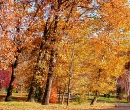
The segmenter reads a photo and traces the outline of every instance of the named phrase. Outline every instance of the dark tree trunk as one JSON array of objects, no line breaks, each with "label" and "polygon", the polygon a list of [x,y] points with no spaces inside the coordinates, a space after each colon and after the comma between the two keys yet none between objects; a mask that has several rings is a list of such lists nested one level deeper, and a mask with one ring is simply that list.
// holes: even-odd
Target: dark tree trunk
[{"label": "dark tree trunk", "polygon": [[46,86],[44,95],[42,101],[43,106],[44,105],[48,105],[49,103],[50,96],[52,84],[52,79],[53,77],[51,73],[48,73],[48,76]]},{"label": "dark tree trunk", "polygon": [[28,95],[27,102],[34,102],[35,100],[35,91],[36,89],[34,80],[34,76],[33,76],[30,87],[29,94]]},{"label": "dark tree trunk", "polygon": [[16,60],[15,62],[12,66],[12,71],[11,78],[8,89],[7,94],[5,100],[6,101],[10,101],[12,98],[13,84],[15,79],[15,75],[14,71],[16,67],[17,63],[16,65]]},{"label": "dark tree trunk", "polygon": [[59,96],[58,94],[58,103],[61,103],[61,90],[59,88],[58,92]]},{"label": "dark tree trunk", "polygon": [[[50,30],[53,30],[52,31],[52,34],[51,31],[50,32],[49,35],[50,33],[50,37],[52,37],[50,41],[50,48],[51,46],[50,54],[50,58],[49,67],[47,79],[45,90],[41,104],[46,105],[50,104],[49,103],[50,96],[51,92],[52,84],[53,79],[54,69],[56,61],[56,52],[57,54],[56,49],[56,45],[55,45],[57,41],[56,36],[55,36],[57,28],[58,20],[58,15],[55,15],[54,21],[55,19],[54,26],[53,24],[51,28],[50,26]],[[60,8],[61,2],[60,1],[62,0],[59,0],[58,3],[58,11]],[[54,10],[54,9],[53,5],[55,4],[52,4],[52,10]]]},{"label": "dark tree trunk", "polygon": [[53,71],[55,64],[56,61],[55,56],[56,52],[53,50],[51,50],[50,62],[48,63],[50,64],[49,67],[49,72],[48,73],[46,85],[44,95],[42,101],[43,106],[44,105],[48,105],[49,103],[50,96],[52,84],[53,78]]},{"label": "dark tree trunk", "polygon": [[27,100],[27,102],[35,102],[35,87],[33,86],[31,86],[30,89]]},{"label": "dark tree trunk", "polygon": [[36,89],[36,85],[35,81],[36,83],[36,77],[35,79],[36,75],[36,72],[40,70],[39,65],[38,65],[40,60],[42,59],[40,59],[42,55],[43,44],[44,46],[43,41],[42,41],[40,45],[40,47],[37,59],[35,68],[32,78],[30,87],[27,100],[29,102],[34,102],[35,100],[35,93]]},{"label": "dark tree trunk", "polygon": [[95,105],[95,104],[97,101],[99,95],[97,91],[96,90],[94,98],[91,103],[90,105]]},{"label": "dark tree trunk", "polygon": [[[44,50],[44,42],[46,42],[47,39],[47,34],[48,34],[48,23],[49,23],[49,19],[51,18],[49,16],[45,26],[45,29],[44,29],[44,36],[42,36],[42,41],[40,45],[40,49],[39,49],[38,57],[37,57],[36,66],[35,66],[34,74],[33,74],[32,81],[31,81],[30,89],[29,90],[27,101],[30,101],[31,102],[31,101],[34,101],[35,91],[36,90],[35,77],[36,77],[36,72],[40,70],[39,65],[38,65],[41,60],[41,57],[42,57],[42,52]],[[44,59],[44,58],[43,59]],[[43,71],[43,70],[42,70]],[[41,71],[40,72],[41,72]]]}]

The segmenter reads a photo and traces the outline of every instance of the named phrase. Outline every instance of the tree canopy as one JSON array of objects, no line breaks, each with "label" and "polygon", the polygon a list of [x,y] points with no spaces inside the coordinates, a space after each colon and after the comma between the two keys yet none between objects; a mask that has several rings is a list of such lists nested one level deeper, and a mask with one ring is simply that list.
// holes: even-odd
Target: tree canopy
[{"label": "tree canopy", "polygon": [[[6,100],[9,100],[8,97],[11,97],[13,86],[13,81],[16,79],[19,84],[23,83],[28,89],[28,96],[27,101],[34,101],[36,91],[39,90],[39,94],[40,100],[42,104],[49,104],[49,100],[51,96],[51,87],[52,89],[52,93],[57,90],[55,88],[63,93],[68,92],[68,102],[69,104],[70,93],[75,93],[90,92],[94,93],[96,97],[100,94],[104,93],[108,93],[116,88],[116,82],[117,78],[123,74],[125,63],[129,61],[129,57],[127,54],[130,50],[130,36],[129,38],[130,30],[129,32],[130,24],[130,13],[129,2],[126,0],[45,0],[8,0],[0,2],[0,44],[0,68],[7,68],[12,65],[12,74],[8,92]],[[80,86],[82,89],[78,89]]]}]

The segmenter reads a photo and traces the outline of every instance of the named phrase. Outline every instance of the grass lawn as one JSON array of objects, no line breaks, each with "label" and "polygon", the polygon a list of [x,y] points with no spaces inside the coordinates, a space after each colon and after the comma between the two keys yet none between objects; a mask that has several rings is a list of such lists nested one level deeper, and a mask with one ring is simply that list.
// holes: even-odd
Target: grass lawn
[{"label": "grass lawn", "polygon": [[26,102],[26,98],[27,96],[23,94],[19,95],[21,94],[13,94],[13,100],[10,102],[4,102],[5,94],[1,94],[0,97],[1,100],[0,105],[0,110],[85,110],[89,109],[87,110],[93,109],[91,110],[96,109],[111,108],[115,107],[114,103],[128,103],[125,99],[121,100],[118,100],[112,96],[109,98],[108,98],[101,96],[98,98],[98,102],[93,106],[90,106],[90,102],[93,97],[94,96],[89,96],[88,101],[83,102],[80,104],[77,102],[70,102],[70,105],[68,106],[66,106],[66,102],[64,105],[58,104],[42,105],[39,103]]},{"label": "grass lawn", "polygon": [[109,103],[129,103],[126,99],[118,100],[117,98],[109,97],[111,98],[99,97],[98,101],[103,101]]},{"label": "grass lawn", "polygon": [[80,104],[74,103],[70,103],[70,104],[69,106],[57,104],[44,105],[38,104],[40,103],[25,102],[0,102],[0,110],[78,110],[89,109],[87,110],[92,109],[96,109],[94,108],[98,109],[105,108],[110,108],[115,106],[113,104],[103,103],[97,103],[96,105],[92,106],[89,105],[89,103],[85,103],[78,105]]},{"label": "grass lawn", "polygon": [[[102,102],[111,103],[129,103],[126,99],[126,98],[121,99],[123,100],[117,100],[119,99],[115,98],[117,96],[111,95],[109,98],[101,96],[98,98],[98,102]],[[93,96],[89,96],[88,100],[92,100],[93,98]]]}]

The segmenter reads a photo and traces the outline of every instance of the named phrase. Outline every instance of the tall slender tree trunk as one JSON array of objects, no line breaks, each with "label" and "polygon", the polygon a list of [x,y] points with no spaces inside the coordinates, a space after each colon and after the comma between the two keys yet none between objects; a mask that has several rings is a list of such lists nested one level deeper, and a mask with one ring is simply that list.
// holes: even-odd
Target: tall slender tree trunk
[{"label": "tall slender tree trunk", "polygon": [[61,104],[63,105],[64,103],[65,97],[66,85],[64,86],[64,90],[62,94]]},{"label": "tall slender tree trunk", "polygon": [[73,72],[73,67],[74,55],[74,48],[72,51],[71,57],[70,68],[70,72],[68,82],[68,90],[67,103],[67,107],[69,105],[70,95],[71,86],[69,85],[71,85],[71,81]]},{"label": "tall slender tree trunk", "polygon": [[97,91],[96,91],[93,99],[90,105],[94,105],[97,101],[99,95]]},{"label": "tall slender tree trunk", "polygon": [[73,76],[69,75],[68,87],[68,91],[67,100],[67,107],[69,105],[70,97],[70,92],[71,86],[70,88],[71,81],[71,77]]},{"label": "tall slender tree trunk", "polygon": [[58,93],[58,103],[61,103],[61,90],[59,88]]},{"label": "tall slender tree trunk", "polygon": [[52,84],[53,79],[53,75],[54,71],[53,73],[56,60],[55,57],[56,52],[53,50],[51,50],[50,62],[49,65],[50,63],[49,68],[49,72],[48,73],[46,85],[44,95],[42,101],[43,106],[44,105],[48,105],[49,103],[50,96]]},{"label": "tall slender tree trunk", "polygon": [[[91,103],[90,104],[90,105],[94,105],[97,101],[99,94],[97,90],[96,89],[94,96],[94,97]],[[99,67],[98,78],[95,80],[97,80],[97,84],[98,83],[101,76],[102,69],[100,68]],[[103,59],[102,60],[103,62]]]},{"label": "tall slender tree trunk", "polygon": [[13,85],[15,78],[15,69],[17,65],[17,58],[14,64],[12,64],[12,71],[11,78],[8,89],[7,94],[5,100],[6,101],[10,101],[12,98]]},{"label": "tall slender tree trunk", "polygon": [[62,98],[61,102],[62,106],[64,104],[65,94],[65,90],[62,94]]}]

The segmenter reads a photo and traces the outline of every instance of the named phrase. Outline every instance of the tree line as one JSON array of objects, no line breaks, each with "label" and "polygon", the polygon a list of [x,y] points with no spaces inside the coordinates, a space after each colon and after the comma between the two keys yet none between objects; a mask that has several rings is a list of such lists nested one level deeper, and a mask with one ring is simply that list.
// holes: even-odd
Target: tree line
[{"label": "tree line", "polygon": [[125,64],[129,61],[129,55],[127,54],[130,50],[129,30],[130,24],[130,16],[129,12],[130,10],[127,0],[45,0],[15,0],[10,1],[6,0],[0,2],[0,40],[1,44],[0,49],[0,68],[5,68],[12,67],[10,84],[9,85],[5,101],[11,100],[13,85],[14,80],[20,78],[24,77],[24,83],[27,83],[28,93],[27,101],[35,101],[35,94],[38,89],[39,93],[39,101],[42,104],[48,105],[52,88],[57,89],[58,93],[63,95],[63,97],[66,92],[68,94],[67,105],[69,104],[70,94],[85,94],[91,91],[95,96],[91,104],[94,104],[100,94],[110,93],[108,92],[115,90],[116,86],[116,81],[119,76],[123,73]]}]

